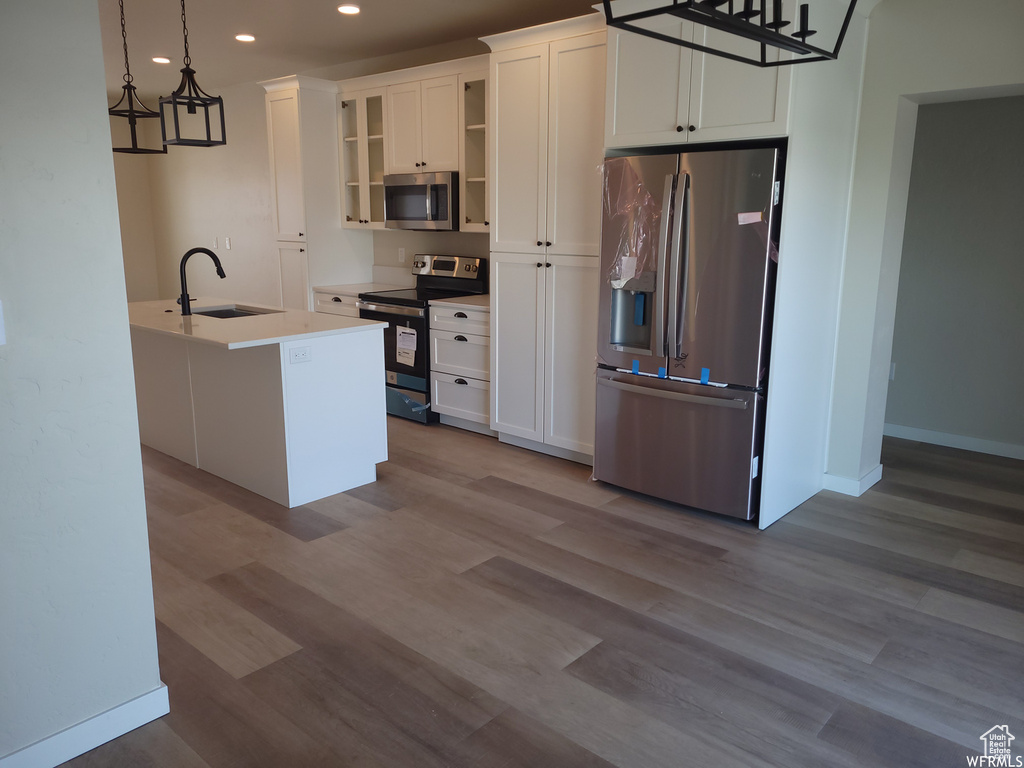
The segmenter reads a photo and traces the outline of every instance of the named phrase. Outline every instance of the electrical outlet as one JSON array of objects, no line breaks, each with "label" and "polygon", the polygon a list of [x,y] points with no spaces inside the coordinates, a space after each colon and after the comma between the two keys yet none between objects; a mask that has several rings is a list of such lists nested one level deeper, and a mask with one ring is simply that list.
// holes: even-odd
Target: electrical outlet
[{"label": "electrical outlet", "polygon": [[406,256],[406,248],[398,248],[398,259],[399,263],[404,263]]},{"label": "electrical outlet", "polygon": [[231,245],[231,238],[225,235],[224,240],[224,246],[226,250],[230,250],[232,246]]},{"label": "electrical outlet", "polygon": [[896,363],[892,362],[890,366],[889,378],[890,382],[895,380],[896,372]]},{"label": "electrical outlet", "polygon": [[307,362],[311,362],[311,349],[308,345],[301,347],[296,347],[289,350],[289,360],[291,364]]}]

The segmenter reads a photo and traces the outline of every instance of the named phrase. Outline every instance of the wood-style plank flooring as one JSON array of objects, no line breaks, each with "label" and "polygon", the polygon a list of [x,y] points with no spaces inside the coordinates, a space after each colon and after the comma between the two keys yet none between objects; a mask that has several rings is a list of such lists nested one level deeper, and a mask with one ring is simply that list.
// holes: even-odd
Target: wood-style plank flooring
[{"label": "wood-style plank flooring", "polygon": [[161,672],[170,693],[171,713],[66,765],[184,767],[308,766],[517,768],[736,766],[960,766],[983,748],[979,736],[997,723],[1024,737],[1024,463],[887,439],[884,479],[858,500],[823,491],[764,533],[741,522],[676,508],[590,481],[589,469],[455,429],[390,420],[390,457],[376,483],[291,511],[147,448],[144,456]]}]

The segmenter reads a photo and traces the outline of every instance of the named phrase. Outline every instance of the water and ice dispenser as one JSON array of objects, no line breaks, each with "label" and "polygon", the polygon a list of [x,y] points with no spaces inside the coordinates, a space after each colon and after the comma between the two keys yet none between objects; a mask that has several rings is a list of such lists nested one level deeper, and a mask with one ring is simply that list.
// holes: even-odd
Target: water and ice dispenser
[{"label": "water and ice dispenser", "polygon": [[[650,271],[626,281],[611,281],[610,328],[609,342],[615,348],[621,351],[632,351],[651,354],[652,348],[652,334],[656,293],[656,272]],[[618,282],[622,287],[615,287]]]}]

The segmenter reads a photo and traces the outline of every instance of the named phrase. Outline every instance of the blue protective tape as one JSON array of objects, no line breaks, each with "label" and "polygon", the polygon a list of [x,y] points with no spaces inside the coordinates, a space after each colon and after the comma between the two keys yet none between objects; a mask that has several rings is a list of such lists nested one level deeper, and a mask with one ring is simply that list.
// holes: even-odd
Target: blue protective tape
[{"label": "blue protective tape", "polygon": [[667,378],[667,369],[664,367],[659,367],[658,372],[658,377],[661,378]]},{"label": "blue protective tape", "polygon": [[645,307],[645,298],[646,294],[642,293],[635,294],[634,307],[634,325],[639,327],[644,325]]},{"label": "blue protective tape", "polygon": [[639,361],[635,359],[632,363],[632,373],[635,374],[639,374]]},{"label": "blue protective tape", "polygon": [[710,379],[710,370],[707,368],[701,368],[701,384],[708,384]]}]

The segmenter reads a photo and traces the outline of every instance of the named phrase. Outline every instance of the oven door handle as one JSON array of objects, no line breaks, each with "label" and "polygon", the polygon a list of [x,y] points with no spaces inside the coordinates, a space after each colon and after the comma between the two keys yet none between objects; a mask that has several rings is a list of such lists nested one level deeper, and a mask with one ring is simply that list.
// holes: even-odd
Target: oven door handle
[{"label": "oven door handle", "polygon": [[356,302],[356,308],[379,313],[416,317],[425,317],[425,310],[420,308],[391,305],[374,304],[360,300]]}]

